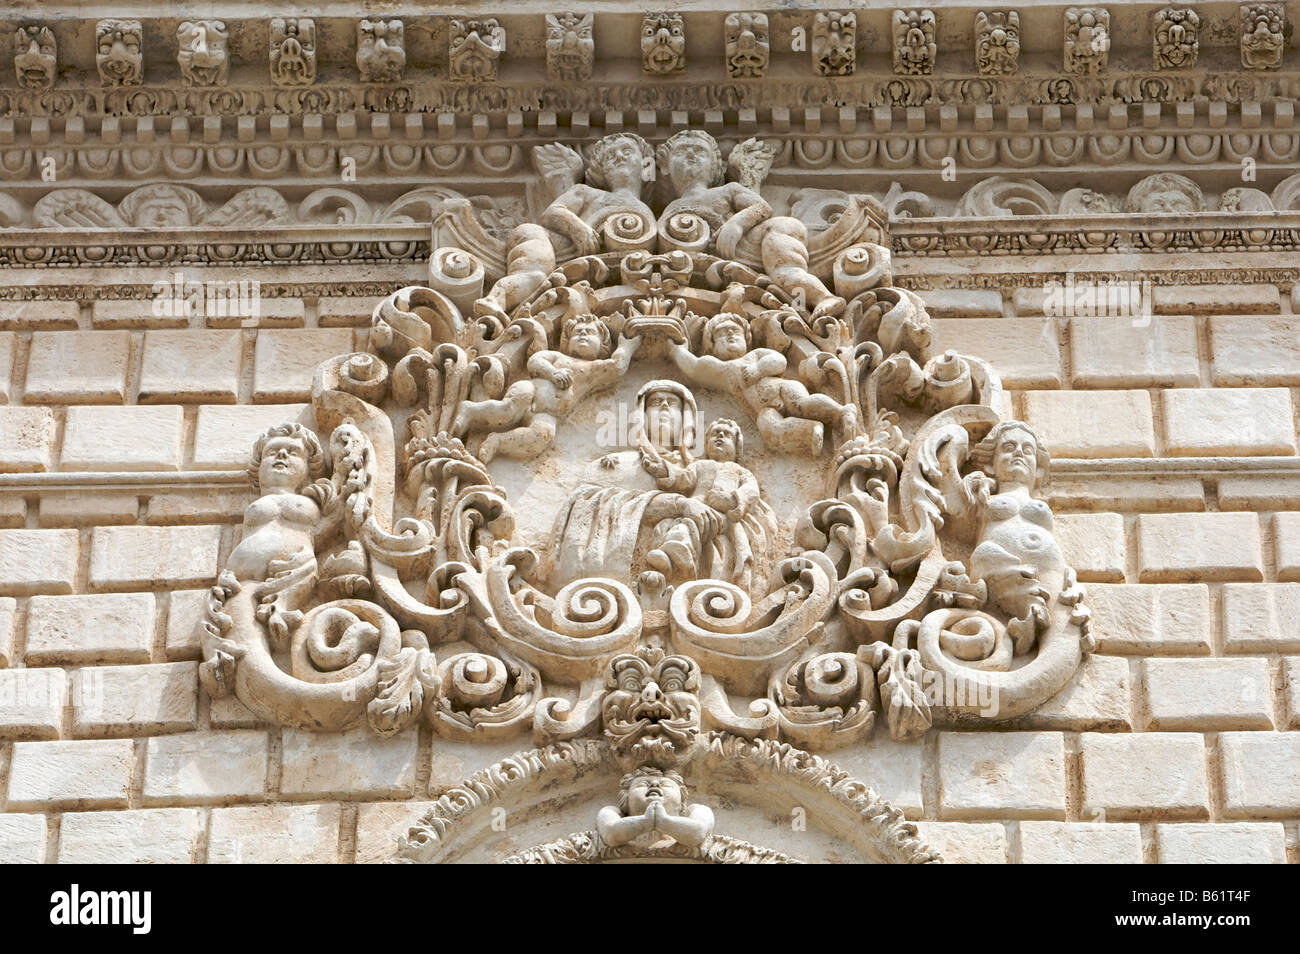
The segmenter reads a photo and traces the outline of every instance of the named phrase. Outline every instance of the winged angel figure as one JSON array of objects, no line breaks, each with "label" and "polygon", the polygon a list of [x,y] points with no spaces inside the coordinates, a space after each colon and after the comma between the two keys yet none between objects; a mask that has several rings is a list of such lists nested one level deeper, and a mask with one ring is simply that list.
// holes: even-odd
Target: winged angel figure
[{"label": "winged angel figure", "polygon": [[93,228],[97,229],[144,228],[164,229],[196,226],[221,227],[256,227],[280,222],[290,217],[289,206],[279,194],[270,188],[258,187],[241,190],[219,208],[211,209],[198,193],[186,187],[163,183],[143,186],[131,191],[116,206],[84,189],[64,189],[50,193],[36,202],[32,211],[33,222],[37,228]]}]

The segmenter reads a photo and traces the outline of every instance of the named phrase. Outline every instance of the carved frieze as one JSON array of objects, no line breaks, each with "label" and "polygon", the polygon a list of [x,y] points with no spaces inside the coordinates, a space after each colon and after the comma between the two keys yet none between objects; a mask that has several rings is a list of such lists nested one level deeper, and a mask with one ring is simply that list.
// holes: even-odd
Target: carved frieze
[{"label": "carved frieze", "polygon": [[271,19],[269,26],[269,58],[272,84],[285,87],[299,87],[308,86],[315,82],[317,70],[316,31],[314,21],[307,18],[276,18]]},{"label": "carved frieze", "polygon": [[761,78],[766,72],[770,57],[769,27],[767,15],[762,13],[729,13],[724,22],[724,50],[727,73],[730,78]]},{"label": "carved frieze", "polygon": [[109,87],[140,86],[143,80],[143,61],[142,28],[139,20],[105,19],[96,24],[96,65],[103,85]]},{"label": "carved frieze", "polygon": [[1019,32],[1020,28],[1019,12],[1015,11],[980,11],[976,13],[975,28],[975,59],[977,71],[983,76],[1013,75],[1017,71],[1020,48]]},{"label": "carved frieze", "polygon": [[553,80],[570,81],[584,81],[592,77],[595,56],[594,15],[590,13],[560,13],[546,15],[547,32],[546,39],[547,76]]},{"label": "carved frieze", "polygon": [[1156,69],[1179,69],[1191,67],[1196,63],[1199,47],[1200,16],[1190,8],[1171,8],[1158,11],[1155,16],[1153,42],[1153,60]]},{"label": "carved frieze", "polygon": [[362,82],[393,83],[401,80],[406,62],[404,25],[402,20],[394,18],[365,18],[357,22],[357,45],[356,64]]},{"label": "carved frieze", "polygon": [[842,76],[854,74],[856,66],[856,14],[844,11],[819,11],[813,17],[810,50],[814,72],[823,76]]},{"label": "carved frieze", "polygon": [[53,29],[43,24],[17,27],[14,43],[14,64],[18,85],[26,89],[42,91],[47,90],[54,84],[57,65],[57,42]]},{"label": "carved frieze", "polygon": [[1252,70],[1270,70],[1280,68],[1286,39],[1290,32],[1283,5],[1279,3],[1242,4],[1239,8],[1240,52],[1242,67]]},{"label": "carved frieze", "polygon": [[1064,70],[1068,73],[1092,75],[1105,69],[1111,44],[1109,12],[1105,8],[1085,7],[1070,7],[1065,12]]},{"label": "carved frieze", "polygon": [[479,19],[455,18],[450,21],[449,34],[449,76],[454,81],[464,83],[477,83],[496,81],[500,59],[506,48],[506,33],[499,21],[493,18]]},{"label": "carved frieze", "polygon": [[643,73],[665,75],[683,71],[686,67],[686,36],[684,19],[680,13],[657,12],[645,14],[642,23],[640,45]]},{"label": "carved frieze", "polygon": [[932,9],[916,10],[894,10],[892,20],[893,42],[893,68],[895,73],[906,75],[927,75],[933,72],[937,48],[935,41],[936,20]]},{"label": "carved frieze", "polygon": [[228,33],[225,23],[220,20],[184,20],[177,28],[178,53],[177,60],[183,84],[187,86],[222,86],[226,84],[229,70],[228,51]]}]

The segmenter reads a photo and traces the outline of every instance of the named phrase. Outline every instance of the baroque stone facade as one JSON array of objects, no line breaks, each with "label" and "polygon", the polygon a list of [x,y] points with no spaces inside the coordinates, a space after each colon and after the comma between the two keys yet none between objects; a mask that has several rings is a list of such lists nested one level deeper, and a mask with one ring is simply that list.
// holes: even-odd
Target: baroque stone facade
[{"label": "baroque stone facade", "polygon": [[1035,2],[1008,9],[717,10],[696,2],[662,13],[472,7],[463,16],[247,17],[218,3],[207,20],[31,19],[16,26],[0,138],[0,561],[0,860],[792,863],[1295,861],[1300,810],[1300,643],[1290,622],[1300,598],[1300,485],[1295,388],[1300,386],[1300,132],[1293,124],[1300,73],[1284,4],[1082,7]]}]

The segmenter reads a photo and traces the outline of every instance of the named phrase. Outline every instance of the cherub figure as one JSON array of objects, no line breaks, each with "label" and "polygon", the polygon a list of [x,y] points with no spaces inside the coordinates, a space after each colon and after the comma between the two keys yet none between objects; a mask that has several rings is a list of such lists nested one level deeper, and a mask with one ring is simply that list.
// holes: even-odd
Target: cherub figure
[{"label": "cherub figure", "polygon": [[733,393],[755,419],[765,444],[781,452],[820,455],[827,426],[840,428],[846,438],[852,431],[856,417],[853,407],[842,405],[827,395],[810,393],[801,381],[783,377],[788,364],[784,355],[770,348],[752,348],[752,333],[749,322],[739,310],[740,285],[729,287],[722,303],[723,310],[709,319],[704,326],[698,357],[683,343],[669,343],[669,353],[680,370],[700,384]]},{"label": "cherub figure", "polygon": [[654,221],[653,213],[641,198],[643,184],[653,181],[655,175],[654,152],[646,141],[634,133],[616,133],[603,138],[590,147],[587,159],[585,184],[578,181],[583,171],[583,161],[573,150],[561,144],[550,144],[534,148],[534,159],[544,178],[560,194],[540,216],[540,224],[569,240],[582,256],[601,251],[603,227],[610,218],[621,215],[637,216],[648,225]]},{"label": "cherub figure", "polygon": [[803,298],[814,319],[838,314],[846,307],[844,299],[834,295],[808,268],[807,227],[795,217],[773,216],[772,208],[756,191],[754,167],[771,163],[772,155],[755,139],[737,146],[743,155],[731,165],[746,172],[747,182],[724,182],[724,164],[718,144],[712,136],[700,130],[686,130],[673,135],[658,150],[658,166],[678,196],[665,209],[659,220],[661,231],[669,228],[675,215],[694,214],[708,224],[718,255],[733,260],[742,239],[752,231],[757,239],[764,269],[781,287]]},{"label": "cherub figure", "polygon": [[707,806],[688,803],[684,781],[679,773],[645,765],[624,776],[621,781],[618,805],[604,806],[597,815],[597,832],[603,842],[611,848],[639,841],[649,848],[663,848],[675,843],[699,850],[712,836],[715,823],[714,813]]},{"label": "cherub figure", "polygon": [[506,272],[483,297],[474,302],[473,310],[475,317],[495,317],[504,325],[510,322],[509,314],[520,304],[529,299],[544,286],[556,266],[556,255],[548,233],[542,226],[528,223],[515,227],[509,235]]},{"label": "cherub figure", "polygon": [[[759,484],[753,473],[738,462],[743,449],[743,437],[740,426],[729,418],[712,421],[705,436],[705,458],[683,467],[656,456],[647,459],[642,465],[655,479],[659,489],[680,493],[702,503],[710,512],[712,533],[704,539],[697,524],[687,519],[670,523],[658,546],[647,554],[647,563],[666,577],[699,573],[730,580],[747,591],[751,587],[759,558],[767,552],[776,534],[776,520],[769,506],[762,500]],[[702,563],[696,557],[704,548],[712,558]]]},{"label": "cherub figure", "polygon": [[620,336],[615,348],[609,327],[596,315],[588,313],[569,318],[563,326],[557,350],[538,350],[527,359],[529,378],[512,383],[501,398],[462,402],[453,428],[457,434],[490,430],[477,451],[480,459],[486,463],[498,454],[514,459],[529,460],[541,454],[554,440],[557,417],[567,415],[588,395],[613,385],[626,371],[642,339]]}]

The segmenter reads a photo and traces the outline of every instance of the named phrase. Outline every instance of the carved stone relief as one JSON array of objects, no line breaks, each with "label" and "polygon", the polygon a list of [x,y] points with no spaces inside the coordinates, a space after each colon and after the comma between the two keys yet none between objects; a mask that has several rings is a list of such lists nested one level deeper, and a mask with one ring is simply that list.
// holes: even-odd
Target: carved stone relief
[{"label": "carved stone relief", "polygon": [[1200,16],[1193,9],[1167,8],[1157,12],[1155,16],[1153,42],[1153,60],[1156,69],[1180,69],[1195,65],[1199,48],[1198,32],[1200,27]]},{"label": "carved stone relief", "polygon": [[1019,32],[1020,26],[1019,13],[1015,11],[979,11],[976,16],[975,27],[975,59],[978,72],[982,75],[1012,75],[1017,71],[1020,48]]},{"label": "carved stone relief", "polygon": [[932,10],[923,9],[914,11],[895,10],[892,17],[893,39],[893,68],[895,73],[906,75],[927,75],[933,72],[937,48],[935,41],[936,20]]},{"label": "carved stone relief", "polygon": [[768,19],[765,13],[730,13],[724,21],[724,52],[728,77],[736,78],[760,78],[766,73],[770,56]]},{"label": "carved stone relief", "polygon": [[678,13],[647,13],[642,22],[640,47],[643,71],[650,74],[664,75],[682,71],[686,66],[686,37],[683,16]]},{"label": "carved stone relief", "polygon": [[96,24],[96,65],[103,85],[110,87],[137,86],[143,82],[142,26],[139,20],[105,19]]},{"label": "carved stone relief", "polygon": [[1280,67],[1286,39],[1290,33],[1283,6],[1277,3],[1259,3],[1240,5],[1240,51],[1242,67],[1254,70],[1276,69]]},{"label": "carved stone relief", "polygon": [[269,31],[269,51],[271,80],[276,86],[291,87],[308,86],[315,82],[317,67],[315,21],[305,18],[276,18],[270,20]]},{"label": "carved stone relief", "polygon": [[228,53],[228,34],[225,22],[218,20],[188,20],[180,23],[177,29],[178,53],[177,60],[183,84],[187,86],[220,86],[226,84],[229,70]]},{"label": "carved stone relief", "polygon": [[24,88],[34,90],[47,90],[54,84],[57,64],[57,40],[52,29],[44,25],[18,26],[15,35],[14,46],[15,52],[14,63],[18,84]]},{"label": "carved stone relief", "polygon": [[810,47],[814,71],[819,75],[828,76],[852,75],[856,67],[856,16],[853,12],[835,11],[821,11],[814,14]]},{"label": "carved stone relief", "polygon": [[1065,13],[1064,69],[1068,73],[1092,75],[1104,70],[1106,66],[1111,42],[1109,12],[1103,8],[1071,7]]},{"label": "carved stone relief", "polygon": [[505,51],[506,41],[505,30],[496,19],[467,19],[455,18],[450,22],[449,37],[449,76],[454,81],[469,83],[491,82],[496,80],[500,58]]},{"label": "carved stone relief", "polygon": [[548,77],[555,80],[572,81],[583,81],[591,78],[595,55],[594,28],[594,14],[560,13],[546,15],[547,30],[546,51]]},{"label": "carved stone relief", "polygon": [[356,63],[362,82],[391,83],[400,81],[406,64],[406,55],[404,43],[404,25],[401,19],[367,18],[359,21],[357,25],[357,48]]}]

